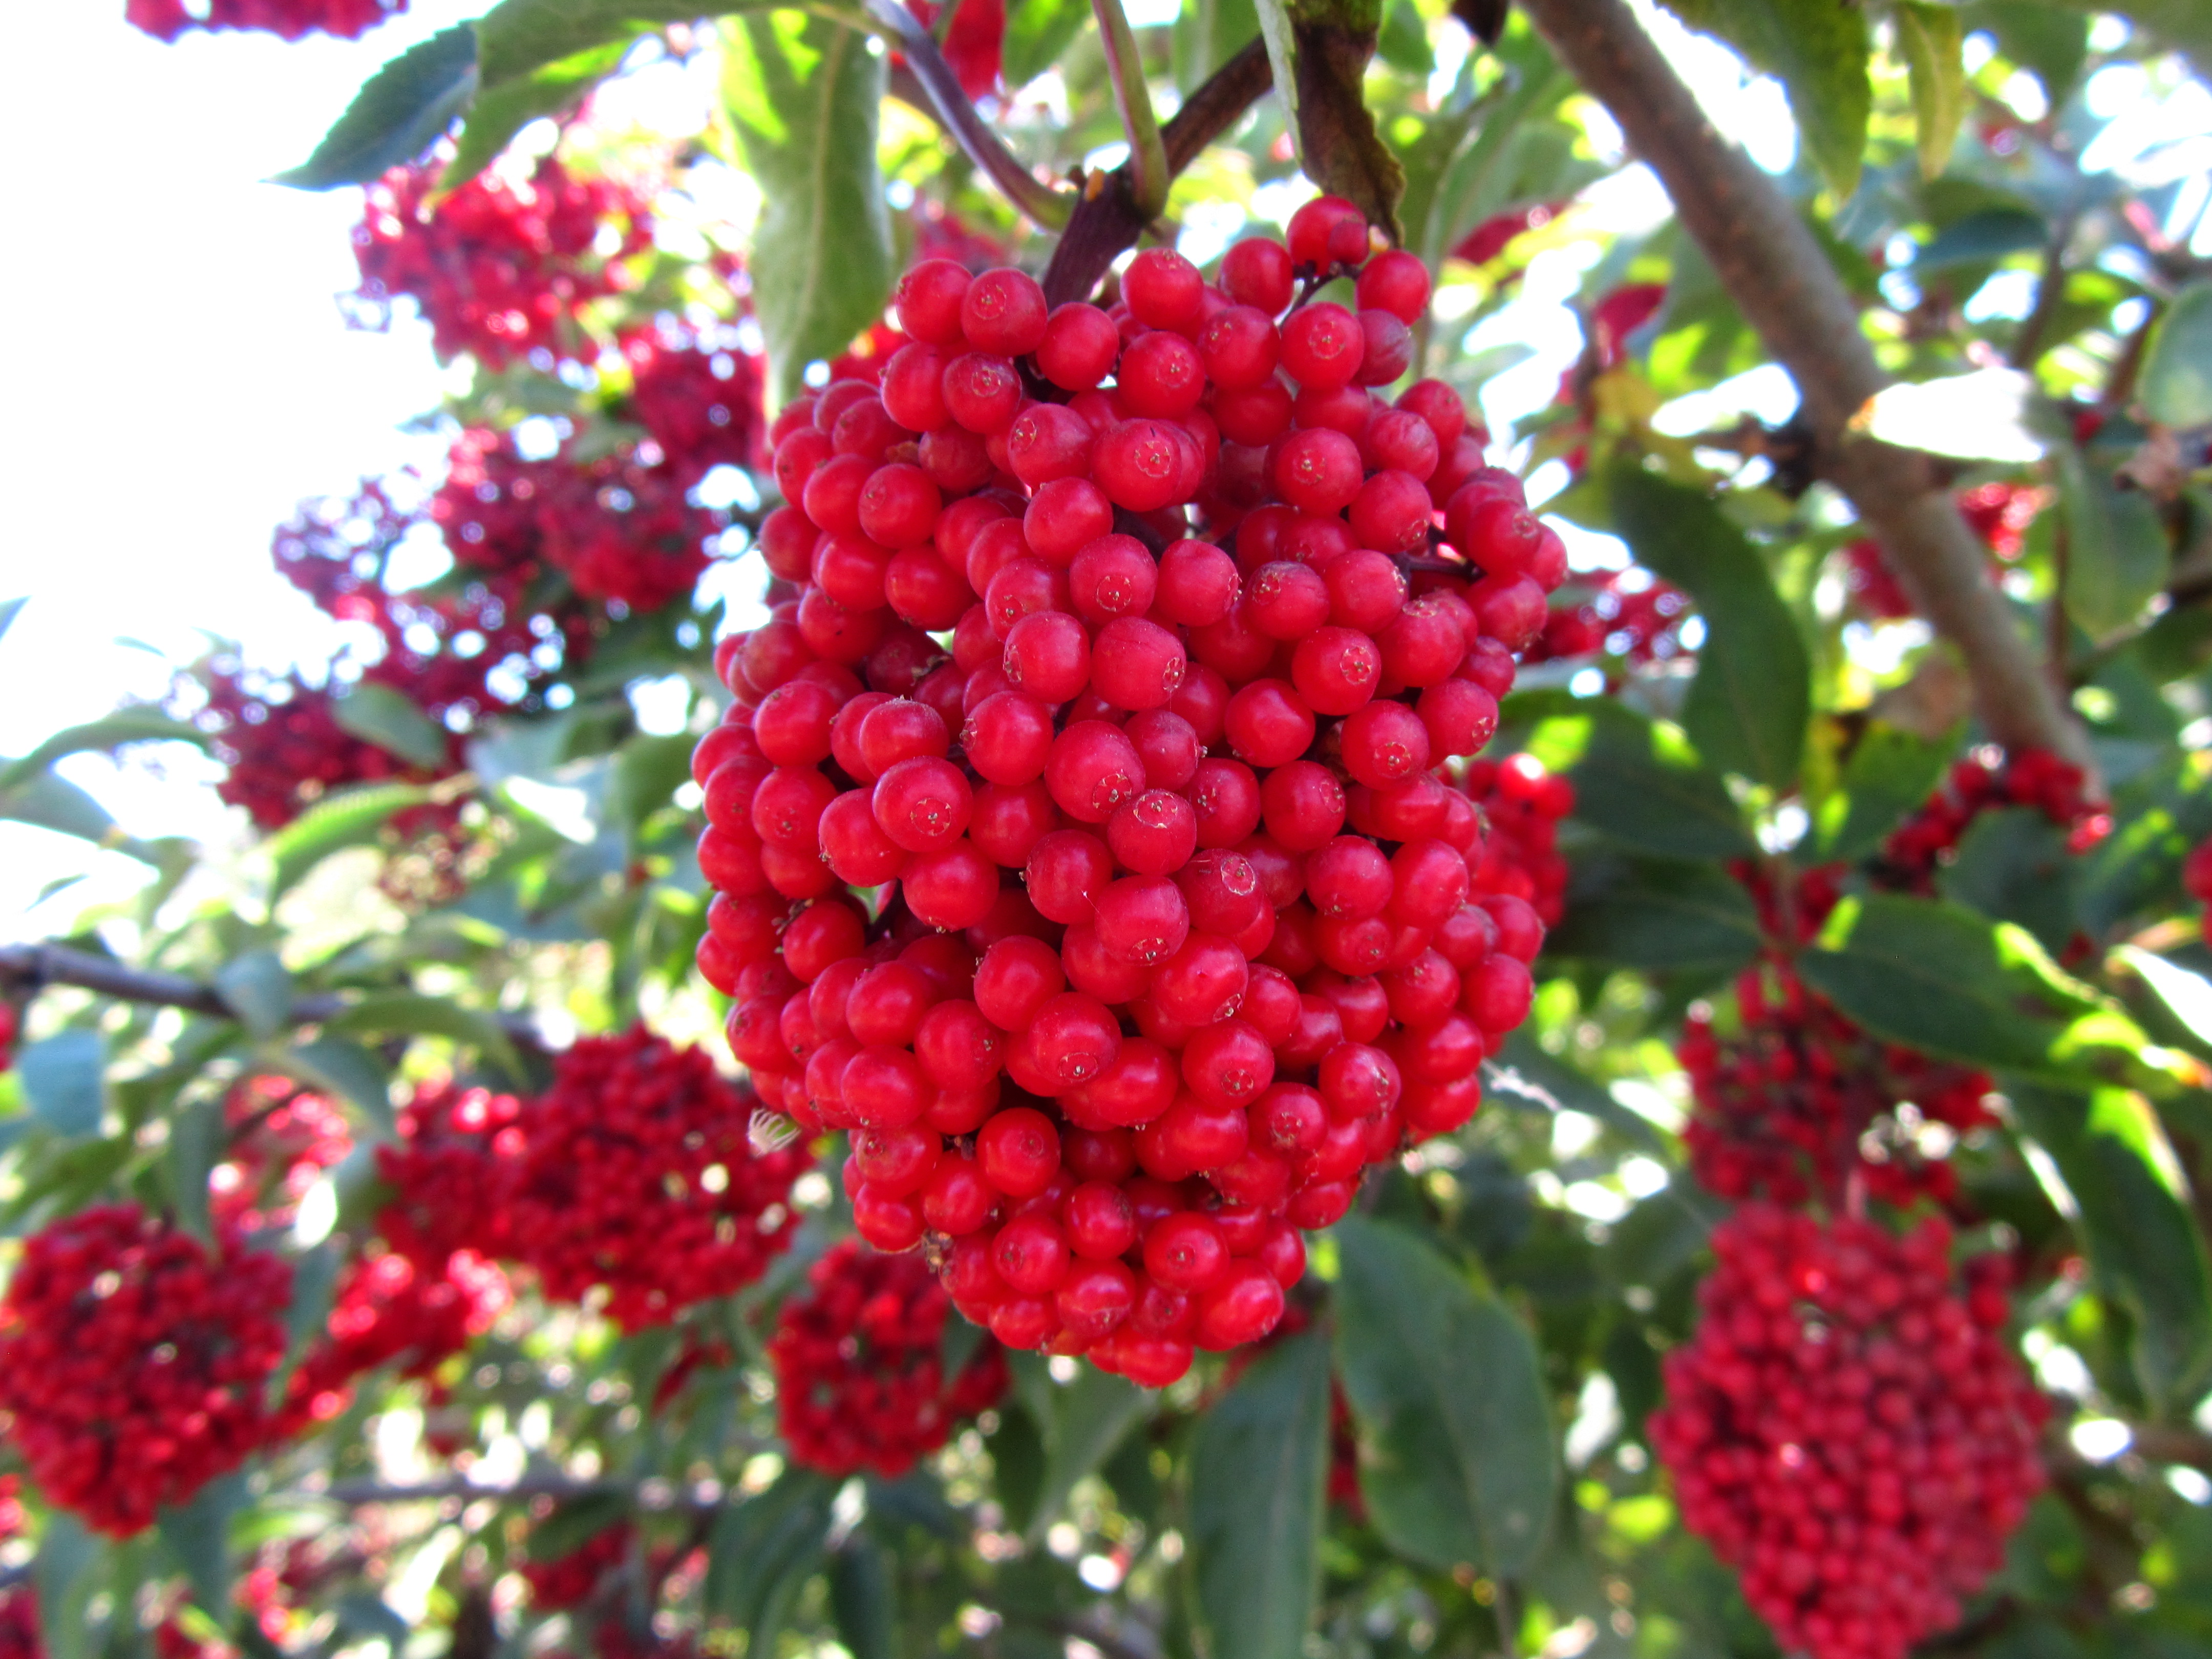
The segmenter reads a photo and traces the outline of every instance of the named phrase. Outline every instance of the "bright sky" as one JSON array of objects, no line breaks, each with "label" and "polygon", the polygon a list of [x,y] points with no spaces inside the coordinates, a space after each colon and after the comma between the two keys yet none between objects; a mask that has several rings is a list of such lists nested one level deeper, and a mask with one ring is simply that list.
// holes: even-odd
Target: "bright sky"
[{"label": "bright sky", "polygon": [[[443,381],[422,326],[408,318],[381,336],[346,330],[332,298],[356,281],[347,234],[360,210],[356,191],[313,196],[255,182],[303,159],[368,72],[408,45],[483,9],[477,0],[425,0],[358,42],[199,33],[165,46],[123,24],[120,0],[32,8],[11,20],[15,84],[0,105],[0,144],[27,165],[12,179],[15,244],[0,268],[0,306],[19,323],[8,359],[15,394],[3,446],[10,514],[0,538],[0,598],[27,594],[31,603],[0,645],[0,756],[20,754],[51,732],[166,689],[167,661],[197,655],[209,629],[243,641],[251,659],[274,665],[327,659],[331,627],[270,568],[269,536],[302,496],[349,490],[361,476],[439,463],[443,446],[397,428],[437,402]],[[48,833],[0,823],[0,939],[51,931],[89,896],[129,890],[143,867]],[[239,828],[206,787],[212,769],[186,755],[168,775],[81,756],[62,768],[137,834],[231,838]],[[1566,299],[1589,260],[1572,247],[1543,255],[1513,316],[1491,326],[1542,350],[1485,397],[1493,418],[1542,404],[1580,342]],[[1771,83],[1748,78],[1729,53],[1662,18],[1658,33],[1717,118],[1769,167],[1786,167],[1795,145],[1785,107]],[[625,88],[623,113],[684,120],[691,95],[665,82]],[[1616,223],[1665,211],[1640,167],[1614,180]],[[95,881],[26,915],[47,882],[87,872]]]}]

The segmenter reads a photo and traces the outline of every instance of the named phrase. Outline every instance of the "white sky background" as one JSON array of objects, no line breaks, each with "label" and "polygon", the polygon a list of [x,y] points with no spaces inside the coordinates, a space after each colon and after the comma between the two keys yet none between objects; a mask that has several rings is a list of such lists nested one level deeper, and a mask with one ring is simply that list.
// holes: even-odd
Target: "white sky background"
[{"label": "white sky background", "polygon": [[[7,358],[12,392],[0,437],[0,595],[32,601],[0,646],[0,756],[20,754],[55,730],[166,689],[169,668],[204,649],[203,627],[242,641],[249,660],[275,667],[326,661],[336,632],[270,565],[270,534],[304,496],[349,491],[357,479],[412,463],[435,472],[444,446],[397,428],[437,403],[443,381],[422,325],[403,315],[386,335],[348,331],[332,298],[357,282],[347,234],[361,211],[357,190],[312,196],[256,182],[304,158],[368,72],[408,45],[482,9],[480,0],[425,0],[358,42],[197,33],[167,46],[125,26],[120,0],[83,3],[33,9],[12,21],[13,85],[0,100],[0,143],[27,162],[12,179],[10,257],[0,263],[0,304],[15,324]],[[89,898],[127,892],[145,873],[135,862],[44,831],[0,823],[0,939],[50,933]],[[213,797],[210,764],[164,749],[167,769],[79,756],[61,767],[137,835],[234,838],[241,823]],[[1493,422],[1542,405],[1582,343],[1567,299],[1595,253],[1593,244],[1541,255],[1511,312],[1480,332],[1537,345],[1540,356],[1493,383],[1484,401]],[[1662,19],[1657,33],[1717,120],[1771,168],[1790,164],[1795,138],[1778,88],[1747,76],[1729,52]],[[621,114],[668,129],[696,126],[698,93],[659,70],[620,90]],[[1665,213],[1655,181],[1638,167],[1608,182],[1605,220],[1626,227]],[[82,872],[95,878],[31,911],[46,883]]]}]

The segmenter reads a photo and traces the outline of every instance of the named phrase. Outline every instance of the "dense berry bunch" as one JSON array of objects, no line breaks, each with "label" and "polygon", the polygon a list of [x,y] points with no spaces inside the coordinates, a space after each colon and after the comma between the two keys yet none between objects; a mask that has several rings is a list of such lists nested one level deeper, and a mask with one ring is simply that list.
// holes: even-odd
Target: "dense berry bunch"
[{"label": "dense berry bunch", "polygon": [[529,1588],[532,1606],[542,1611],[562,1611],[575,1608],[590,1601],[605,1577],[624,1565],[635,1534],[628,1522],[618,1522],[598,1531],[574,1547],[556,1555],[523,1560],[518,1569]]},{"label": "dense berry bunch", "polygon": [[422,1273],[441,1274],[449,1258],[460,1252],[506,1259],[514,1254],[512,1221],[502,1197],[512,1181],[511,1170],[526,1146],[521,1101],[480,1088],[461,1089],[448,1084],[418,1088],[398,1115],[398,1143],[375,1148],[379,1174],[394,1194],[376,1218],[377,1231],[392,1249],[408,1257]]},{"label": "dense berry bunch", "polygon": [[333,1102],[282,1076],[252,1076],[234,1085],[224,1099],[224,1115],[228,1140],[224,1157],[210,1171],[210,1205],[217,1223],[249,1233],[289,1224],[300,1201],[325,1170],[336,1166],[352,1148],[352,1135],[343,1112]]},{"label": "dense berry bunch", "polygon": [[264,831],[281,828],[330,791],[356,783],[400,781],[426,782],[458,769],[457,764],[426,770],[344,729],[333,714],[334,696],[329,688],[309,685],[295,673],[280,677],[255,672],[234,663],[217,661],[204,674],[205,703],[197,720],[210,735],[212,754],[227,769],[216,793],[228,804],[242,807]]},{"label": "dense berry bunch", "polygon": [[355,1379],[397,1361],[404,1377],[426,1377],[487,1330],[512,1299],[502,1270],[471,1250],[456,1251],[434,1272],[380,1243],[377,1248],[352,1261],[338,1287],[323,1338],[306,1352],[289,1382],[280,1432],[295,1432],[335,1417],[349,1405]]},{"label": "dense berry bunch", "polygon": [[0,1306],[0,1423],[48,1501],[76,1512],[94,1530],[124,1537],[150,1525],[159,1505],[178,1503],[243,1462],[267,1434],[262,1389],[286,1350],[282,1314],[289,1296],[290,1269],[276,1257],[228,1242],[212,1254],[190,1236],[130,1205],[98,1206],[55,1223],[27,1240]]},{"label": "dense berry bunch", "polygon": [[867,1471],[894,1479],[946,1442],[956,1425],[997,1403],[1011,1380],[1002,1349],[988,1337],[952,1379],[944,1376],[942,1337],[952,1306],[945,1289],[918,1255],[878,1255],[848,1239],[809,1269],[809,1291],[784,1303],[769,1352],[775,1372],[781,1427],[794,1462],[836,1476]]},{"label": "dense berry bunch", "polygon": [[[2201,905],[2208,907],[2199,924],[2207,943],[2212,945],[2212,838],[2194,848],[2183,863],[2181,880],[2184,890]],[[6,1029],[3,1015],[0,1015],[0,1069],[4,1069]]]},{"label": "dense berry bunch", "polygon": [[395,168],[366,191],[366,215],[352,235],[362,282],[360,295],[372,316],[386,316],[391,301],[404,294],[413,300],[433,329],[435,349],[441,359],[469,351],[494,370],[540,351],[556,358],[582,356],[585,340],[573,321],[581,306],[622,289],[623,260],[649,244],[652,223],[646,191],[613,179],[576,175],[549,155],[526,180],[489,169],[433,204],[441,161]]},{"label": "dense berry bunch", "polygon": [[[1517,900],[1533,908],[1544,927],[1556,925],[1564,911],[1569,866],[1557,847],[1558,824],[1573,812],[1574,787],[1568,779],[1550,774],[1534,757],[1523,752],[1497,762],[1476,759],[1466,769],[1465,788],[1481,810],[1486,830],[1479,855],[1470,854],[1470,893],[1481,900]],[[1502,922],[1510,908],[1492,905]]]},{"label": "dense berry bunch", "polygon": [[2069,850],[2078,854],[2098,843],[2111,829],[2111,816],[2089,801],[2081,769],[2052,754],[2026,750],[2006,759],[1991,750],[1954,763],[1947,783],[1918,811],[1893,831],[1882,848],[1877,876],[1885,884],[1918,892],[1932,891],[1936,869],[1954,854],[1968,828],[1982,812],[2009,807],[2033,808],[2069,833]]},{"label": "dense berry bunch", "polygon": [[1561,659],[1603,655],[1640,665],[1678,657],[1686,650],[1681,640],[1681,626],[1689,617],[1692,604],[1688,595],[1639,568],[1632,567],[1573,586],[1588,595],[1569,608],[1553,611],[1540,641],[1527,652],[1523,661]]},{"label": "dense berry bunch", "polygon": [[1730,1200],[1760,1198],[1794,1206],[1818,1200],[1839,1208],[1855,1182],[1869,1195],[1904,1206],[1923,1194],[1947,1202],[1956,1193],[1956,1174],[1946,1158],[1927,1157],[1928,1126],[1940,1126],[1954,1139],[1992,1125],[1990,1077],[1875,1041],[1804,986],[1786,965],[1747,969],[1736,981],[1739,1030],[1723,1039],[1702,1005],[1690,1013],[1676,1054],[1690,1080],[1695,1105],[1685,1134],[1697,1178],[1711,1191]]},{"label": "dense berry bunch", "polygon": [[787,1201],[791,1184],[811,1162],[801,1149],[756,1153],[747,1139],[752,1101],[717,1073],[703,1049],[677,1048],[640,1027],[618,1036],[581,1039],[557,1057],[552,1088],[522,1115],[522,1146],[505,1193],[515,1257],[538,1271],[549,1297],[574,1302],[604,1286],[609,1316],[628,1329],[665,1322],[687,1305],[733,1291],[755,1279],[788,1243],[796,1220]]},{"label": "dense berry bunch", "polygon": [[[1225,1350],[1266,1334],[1304,1267],[1301,1233],[1344,1214],[1363,1169],[1474,1112],[1481,1058],[1525,1017],[1542,924],[1530,898],[1474,887],[1486,862],[1483,813],[1449,768],[1482,749],[1566,559],[1510,476],[1487,467],[1451,389],[1423,380],[1389,404],[1374,392],[1406,375],[1430,279],[1409,254],[1375,255],[1357,210],[1328,198],[1300,210],[1283,244],[1253,239],[1229,251],[1217,286],[1171,252],[1137,255],[1114,307],[1052,307],[1022,272],[923,262],[899,286],[900,346],[877,384],[836,382],[777,417],[775,469],[785,500],[759,538],[777,587],[766,625],[723,643],[717,663],[738,700],[694,759],[709,820],[699,858],[716,897],[701,965],[735,1003],[728,1033],[764,1097],[804,1127],[856,1131],[846,1178],[861,1236],[890,1252],[929,1243],[956,1305],[1012,1346],[1079,1353],[1151,1385],[1181,1376],[1197,1346]],[[1329,274],[1357,274],[1353,307],[1312,298]],[[1540,782],[1524,804],[1534,824],[1566,793]]]},{"label": "dense berry bunch", "polygon": [[636,333],[625,339],[621,349],[632,376],[627,410],[648,432],[675,477],[689,484],[720,464],[764,471],[767,461],[762,359],[736,346],[654,331]]},{"label": "dense berry bunch", "polygon": [[125,0],[126,21],[165,42],[173,42],[189,30],[256,30],[274,33],[287,40],[296,40],[311,33],[319,32],[343,39],[356,39],[387,18],[406,11],[408,0],[204,0],[204,3],[187,6],[185,0]]},{"label": "dense berry bunch", "polygon": [[1955,1624],[1961,1604],[2002,1562],[2004,1539],[2020,1522],[2043,1477],[2034,1445],[2047,1407],[2001,1338],[2008,1311],[2001,1258],[1969,1261],[1963,1288],[1950,1263],[1948,1230],[1930,1220],[1901,1240],[1863,1220],[1824,1224],[1763,1205],[1746,1207],[1716,1231],[1717,1268],[1698,1288],[1703,1316],[1693,1340],[1665,1359],[1666,1405],[1649,1420],[1653,1449],[1672,1473],[1685,1523],[1742,1571],[1745,1595],[1785,1647],[1822,1659],[1900,1659],[1918,1639]]}]

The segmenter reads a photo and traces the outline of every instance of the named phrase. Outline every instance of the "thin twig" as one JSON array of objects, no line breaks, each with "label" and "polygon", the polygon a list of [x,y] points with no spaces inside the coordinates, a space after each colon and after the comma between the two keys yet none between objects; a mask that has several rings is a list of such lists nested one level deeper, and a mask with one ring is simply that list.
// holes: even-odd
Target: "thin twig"
[{"label": "thin twig", "polygon": [[1684,227],[1711,264],[1729,294],[1798,387],[1820,475],[1839,488],[1885,549],[1922,614],[1959,648],[1974,685],[1978,712],[1989,735],[2009,749],[2045,749],[2087,763],[2087,742],[2045,676],[2040,650],[2018,629],[2010,605],[1988,577],[1986,555],[1924,457],[1855,434],[1853,420],[1888,382],[1861,329],[1857,310],[1808,228],[1771,179],[1718,134],[1624,0],[1529,0],[1528,14],[1583,88],[1604,104],[1637,153],[1664,182]]},{"label": "thin twig", "polygon": [[939,122],[963,151],[1022,213],[1042,229],[1057,230],[1068,223],[1073,205],[1072,198],[1037,179],[993,132],[963,88],[930,31],[896,0],[860,0],[868,15],[905,57]]},{"label": "thin twig", "polygon": [[2012,368],[2028,371],[2042,354],[2042,341],[2062,302],[2066,279],[2064,255],[2073,236],[2079,215],[2071,207],[2062,213],[2046,251],[2035,298],[2008,356]]},{"label": "thin twig", "polygon": [[1115,100],[1130,149],[1132,203],[1149,219],[1158,216],[1166,207],[1170,183],[1166,151],[1151,99],[1139,48],[1120,0],[1092,0]]}]

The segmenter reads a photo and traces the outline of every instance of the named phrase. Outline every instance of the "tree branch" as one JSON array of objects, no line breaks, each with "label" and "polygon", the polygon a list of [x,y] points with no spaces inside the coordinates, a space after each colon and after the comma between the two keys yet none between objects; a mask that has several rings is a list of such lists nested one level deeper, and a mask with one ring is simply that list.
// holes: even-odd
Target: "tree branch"
[{"label": "tree branch", "polygon": [[1068,223],[1073,199],[1037,179],[1005,146],[969,100],[930,31],[897,0],[861,0],[867,15],[902,52],[939,121],[964,151],[1019,210],[1042,228],[1054,231]]},{"label": "tree branch", "polygon": [[1711,263],[1728,292],[1799,389],[1820,475],[1839,488],[1885,549],[1920,612],[1960,651],[1974,686],[1978,714],[1991,737],[2009,749],[2047,749],[2086,763],[2088,748],[1988,573],[1986,556],[1924,457],[1852,434],[1851,420],[1888,381],[1860,329],[1857,311],[1809,230],[1771,179],[1717,133],[1623,0],[1528,0],[1528,15],[1584,88],[1604,103],[1637,154],[1662,179],[1682,223]]},{"label": "tree branch", "polygon": [[[1042,285],[1049,304],[1088,298],[1118,255],[1135,244],[1154,216],[1144,211],[1135,187],[1133,161],[1109,173],[1093,173],[1043,276]],[[1160,131],[1170,180],[1189,167],[1210,143],[1230,129],[1272,84],[1272,72],[1262,42],[1255,38],[1198,88]]]}]

